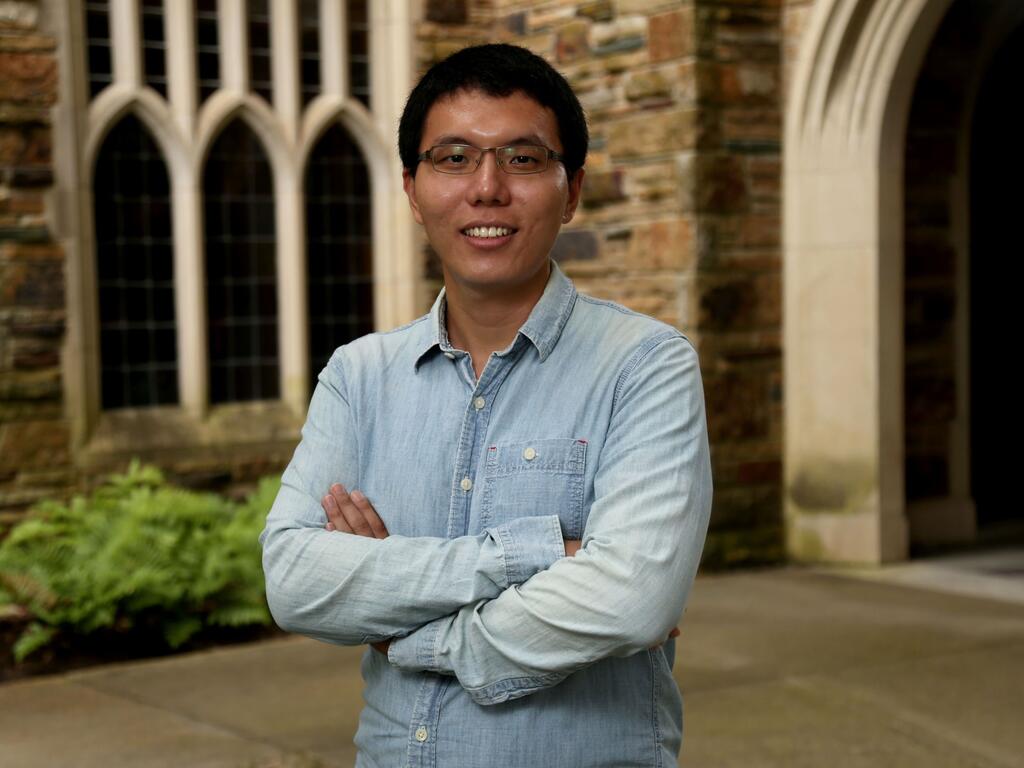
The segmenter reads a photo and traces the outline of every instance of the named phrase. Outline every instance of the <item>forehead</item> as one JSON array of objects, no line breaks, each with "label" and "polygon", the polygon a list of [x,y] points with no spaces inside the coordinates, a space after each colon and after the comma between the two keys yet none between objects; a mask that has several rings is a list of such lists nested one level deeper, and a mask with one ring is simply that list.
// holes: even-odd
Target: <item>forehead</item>
[{"label": "forehead", "polygon": [[424,123],[420,149],[424,150],[436,144],[459,140],[479,146],[496,146],[525,139],[535,140],[557,151],[561,151],[557,121],[554,112],[520,91],[505,97],[493,96],[478,90],[462,90],[438,99],[431,107]]}]

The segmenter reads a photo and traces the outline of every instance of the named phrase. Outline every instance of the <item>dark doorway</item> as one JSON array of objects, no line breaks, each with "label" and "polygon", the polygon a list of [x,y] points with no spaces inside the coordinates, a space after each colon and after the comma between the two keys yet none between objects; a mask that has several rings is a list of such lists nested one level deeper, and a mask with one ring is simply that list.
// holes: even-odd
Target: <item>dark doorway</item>
[{"label": "dark doorway", "polygon": [[1020,322],[1024,248],[1019,228],[1024,212],[1024,103],[1021,98],[1021,83],[1024,78],[1024,25],[1014,31],[990,63],[980,88],[973,118],[970,170],[970,326],[971,492],[976,505],[980,534],[996,529],[1024,530],[1024,504],[1020,492],[1024,475],[1016,446],[1021,419],[1017,416],[1021,389],[1013,367],[1018,353],[1012,345],[1020,338],[1012,329]]}]

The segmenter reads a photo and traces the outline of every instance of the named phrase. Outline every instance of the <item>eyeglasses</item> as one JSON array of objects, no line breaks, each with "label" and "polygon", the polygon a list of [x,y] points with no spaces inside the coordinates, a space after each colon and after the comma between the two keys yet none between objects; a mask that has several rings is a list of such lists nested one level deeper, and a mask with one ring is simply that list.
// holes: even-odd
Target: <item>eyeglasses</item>
[{"label": "eyeglasses", "polygon": [[515,145],[487,148],[482,148],[461,144],[445,144],[432,147],[418,156],[417,161],[430,160],[434,169],[441,173],[457,175],[466,175],[474,173],[479,166],[485,153],[493,151],[498,165],[506,174],[521,175],[539,173],[547,169],[549,158],[562,162],[564,156],[544,146],[530,145]]}]

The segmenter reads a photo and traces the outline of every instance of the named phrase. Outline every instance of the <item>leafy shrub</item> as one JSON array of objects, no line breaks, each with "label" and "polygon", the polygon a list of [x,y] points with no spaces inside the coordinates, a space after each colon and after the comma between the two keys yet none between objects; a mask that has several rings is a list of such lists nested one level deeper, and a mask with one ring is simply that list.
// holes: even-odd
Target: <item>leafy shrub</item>
[{"label": "leafy shrub", "polygon": [[53,501],[41,502],[0,544],[0,616],[18,616],[32,619],[12,649],[17,661],[52,642],[59,634],[86,635],[101,629],[123,633],[159,631],[169,647],[178,647],[206,626],[267,625],[272,621],[266,604],[258,536],[279,485],[279,478],[263,478],[254,494],[238,505],[216,495],[183,490],[167,485],[159,469],[133,462],[126,474],[113,476],[87,497],[77,496],[67,505]]}]

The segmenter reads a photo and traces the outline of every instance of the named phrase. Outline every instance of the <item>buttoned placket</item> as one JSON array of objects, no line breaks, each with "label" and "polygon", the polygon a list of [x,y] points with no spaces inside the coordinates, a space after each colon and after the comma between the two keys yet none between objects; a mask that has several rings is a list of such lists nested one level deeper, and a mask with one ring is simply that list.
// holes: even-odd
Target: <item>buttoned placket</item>
[{"label": "buttoned placket", "polygon": [[[456,453],[447,526],[447,537],[452,538],[467,535],[473,496],[476,492],[476,469],[486,440],[488,423],[493,404],[501,385],[530,342],[523,336],[519,334],[506,352],[491,355],[479,379],[475,375],[470,354],[442,346],[443,353],[469,391]],[[436,768],[437,725],[440,718],[440,707],[451,678],[447,676],[427,675],[420,687],[414,704],[409,731],[408,768]]]}]

